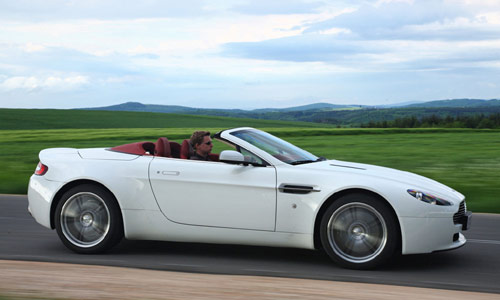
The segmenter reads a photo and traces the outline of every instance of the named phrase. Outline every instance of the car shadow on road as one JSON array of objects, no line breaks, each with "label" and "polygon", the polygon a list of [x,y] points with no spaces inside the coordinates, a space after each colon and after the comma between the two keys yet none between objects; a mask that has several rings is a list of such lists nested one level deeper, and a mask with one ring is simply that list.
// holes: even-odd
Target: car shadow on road
[{"label": "car shadow on road", "polygon": [[[174,261],[200,261],[200,263],[208,263],[215,261],[230,264],[236,262],[240,265],[250,264],[255,261],[263,265],[270,262],[279,267],[280,264],[303,266],[305,265],[313,268],[328,269],[341,269],[333,263],[324,251],[302,249],[236,245],[191,243],[148,241],[132,241],[124,240],[109,253],[118,256],[140,256],[155,257],[159,260]],[[449,251],[426,254],[397,256],[385,265],[374,269],[383,272],[412,271],[421,271],[439,269],[456,268],[456,263],[464,257],[457,251]]]}]

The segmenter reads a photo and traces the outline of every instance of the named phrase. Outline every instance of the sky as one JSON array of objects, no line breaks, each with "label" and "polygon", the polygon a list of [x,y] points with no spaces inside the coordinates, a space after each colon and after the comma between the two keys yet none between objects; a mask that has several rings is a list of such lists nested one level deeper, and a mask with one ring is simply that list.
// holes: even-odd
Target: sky
[{"label": "sky", "polygon": [[174,0],[84,0],[0,0],[0,108],[74,108],[107,106],[132,101],[147,104],[178,105],[206,108],[242,108],[286,107],[322,102],[337,104],[382,105],[413,101],[425,101],[460,98],[491,99],[500,98],[500,0],[385,0],[365,1],[293,0]]}]

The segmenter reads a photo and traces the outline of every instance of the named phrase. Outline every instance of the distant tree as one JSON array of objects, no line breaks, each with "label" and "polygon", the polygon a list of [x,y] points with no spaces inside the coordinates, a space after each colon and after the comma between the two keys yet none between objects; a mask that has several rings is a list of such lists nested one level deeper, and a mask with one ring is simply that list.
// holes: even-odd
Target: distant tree
[{"label": "distant tree", "polygon": [[375,121],[371,120],[367,123],[361,124],[361,127],[368,128],[424,128],[435,127],[458,128],[500,128],[500,113],[487,115],[483,114],[465,115],[458,115],[454,117],[450,115],[442,116],[434,114],[428,116],[424,116],[419,119],[415,116],[398,117],[393,120],[389,120]]}]

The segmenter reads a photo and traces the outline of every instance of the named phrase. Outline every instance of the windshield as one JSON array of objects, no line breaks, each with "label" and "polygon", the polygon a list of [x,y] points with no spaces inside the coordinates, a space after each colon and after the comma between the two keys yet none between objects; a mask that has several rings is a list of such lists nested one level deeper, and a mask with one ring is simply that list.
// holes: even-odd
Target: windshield
[{"label": "windshield", "polygon": [[321,159],[308,152],[272,135],[262,131],[254,130],[241,130],[230,133],[231,134],[249,143],[270,154],[276,158],[286,163],[295,165],[298,164],[314,162]]}]

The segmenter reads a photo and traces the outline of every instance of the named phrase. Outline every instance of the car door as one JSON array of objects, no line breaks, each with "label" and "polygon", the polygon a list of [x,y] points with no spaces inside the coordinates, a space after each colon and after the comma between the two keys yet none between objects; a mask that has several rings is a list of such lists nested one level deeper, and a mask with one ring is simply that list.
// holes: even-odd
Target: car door
[{"label": "car door", "polygon": [[276,172],[273,166],[261,167],[249,165],[247,166],[216,162],[155,157],[150,166],[150,179],[152,188],[158,204],[165,217],[174,222],[192,225],[274,231],[275,227],[276,207]]}]

